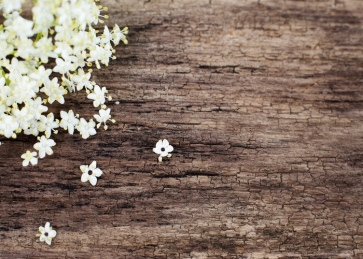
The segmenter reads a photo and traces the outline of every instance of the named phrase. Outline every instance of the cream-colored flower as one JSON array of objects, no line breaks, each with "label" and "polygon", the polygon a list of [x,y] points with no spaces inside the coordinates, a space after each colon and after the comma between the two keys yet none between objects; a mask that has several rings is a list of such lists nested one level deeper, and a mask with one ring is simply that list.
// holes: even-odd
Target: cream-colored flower
[{"label": "cream-colored flower", "polygon": [[83,173],[81,177],[81,181],[83,182],[87,182],[88,180],[94,187],[97,183],[97,177],[99,177],[101,176],[103,172],[98,168],[96,166],[96,161],[93,161],[89,166],[87,165],[81,165],[80,168]]},{"label": "cream-colored flower", "polygon": [[23,166],[27,166],[29,165],[29,161],[32,165],[34,165],[38,163],[37,152],[32,152],[28,150],[28,151],[21,156],[22,159],[24,159],[22,163]]},{"label": "cream-colored flower", "polygon": [[55,230],[52,229],[52,227],[50,227],[50,223],[48,222],[47,221],[44,227],[39,227],[39,232],[42,234],[37,234],[37,236],[40,236],[40,241],[43,242],[45,241],[48,245],[51,245],[52,240],[56,235],[57,234]]}]

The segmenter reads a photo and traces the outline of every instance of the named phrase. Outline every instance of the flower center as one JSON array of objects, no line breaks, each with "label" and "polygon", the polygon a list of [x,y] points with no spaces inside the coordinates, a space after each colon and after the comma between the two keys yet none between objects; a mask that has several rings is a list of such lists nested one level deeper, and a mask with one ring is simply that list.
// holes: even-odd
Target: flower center
[{"label": "flower center", "polygon": [[47,238],[49,234],[48,233],[48,232],[45,232],[44,234]]},{"label": "flower center", "polygon": [[161,151],[164,152],[165,150],[164,146],[163,148],[162,146]]},{"label": "flower center", "polygon": [[88,171],[88,175],[92,175],[94,173],[92,171]]}]

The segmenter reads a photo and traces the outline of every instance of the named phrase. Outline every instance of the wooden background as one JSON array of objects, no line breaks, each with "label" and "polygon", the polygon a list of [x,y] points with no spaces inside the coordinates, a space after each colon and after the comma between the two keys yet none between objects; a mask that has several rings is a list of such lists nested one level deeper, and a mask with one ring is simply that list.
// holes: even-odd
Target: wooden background
[{"label": "wooden background", "polygon": [[[117,59],[107,67],[95,72],[93,79],[102,86],[106,86],[115,99],[108,104],[118,122],[87,141],[61,131],[56,137],[55,154],[40,161],[38,166],[22,168],[20,156],[36,142],[34,137],[22,136],[15,140],[2,139],[0,150],[0,258],[169,258],[286,258],[363,258],[363,2],[358,0],[153,0],[108,0],[101,3],[109,7],[109,25],[129,26],[129,45],[117,47]],[[68,96],[65,110],[72,109],[89,119],[96,111],[83,93]],[[81,173],[78,166],[96,161],[104,173],[95,187],[80,181]],[[172,158],[159,163],[152,149],[160,138],[167,138],[175,149]],[[51,246],[41,243],[35,236],[37,228],[50,221],[58,233]]]}]

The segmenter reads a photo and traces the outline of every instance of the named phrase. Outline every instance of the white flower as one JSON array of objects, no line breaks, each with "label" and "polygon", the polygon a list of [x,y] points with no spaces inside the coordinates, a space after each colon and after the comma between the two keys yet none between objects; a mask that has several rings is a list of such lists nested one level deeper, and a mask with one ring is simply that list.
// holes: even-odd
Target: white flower
[{"label": "white flower", "polygon": [[64,96],[67,92],[63,87],[58,84],[58,78],[54,77],[51,81],[49,80],[44,83],[44,87],[41,90],[41,92],[44,92],[47,96],[48,94],[48,101],[51,105],[54,101],[58,101],[60,104],[64,104],[65,100],[64,101]]},{"label": "white flower", "polygon": [[160,163],[161,162],[163,157],[168,156],[166,157],[170,157],[173,155],[169,154],[169,153],[173,151],[173,146],[169,145],[169,144],[168,140],[164,139],[165,140],[160,140],[156,143],[156,147],[152,149],[156,154],[160,154],[159,155],[158,159]]},{"label": "white flower", "polygon": [[49,108],[43,105],[42,106],[42,101],[40,97],[39,97],[34,100],[32,99],[28,99],[25,103],[25,107],[27,107],[29,111],[29,114],[34,115],[32,116],[36,118],[34,119],[39,119],[41,115],[41,113],[46,112],[48,109]]},{"label": "white flower", "polygon": [[25,39],[34,35],[34,33],[32,29],[33,27],[33,21],[30,21],[25,19],[20,16],[19,16],[13,20],[11,25],[9,26],[7,26],[7,28],[10,32],[14,33],[21,39]]},{"label": "white flower", "polygon": [[72,64],[70,59],[66,60],[60,59],[62,58],[57,58],[56,61],[57,66],[53,68],[54,73],[55,72],[57,72],[61,74],[65,74],[74,68]]},{"label": "white flower", "polygon": [[45,154],[50,155],[54,154],[53,153],[53,149],[52,151],[51,147],[56,145],[55,141],[51,139],[48,139],[44,136],[43,135],[40,139],[38,136],[39,143],[38,141],[34,146],[33,145],[34,149],[38,150],[39,154],[39,158],[44,158],[45,156]]},{"label": "white flower", "polygon": [[98,107],[100,105],[105,103],[105,93],[107,93],[107,91],[105,87],[102,87],[102,90],[97,84],[94,88],[94,92],[87,95],[87,98],[95,101],[93,103],[94,107]]},{"label": "white flower", "polygon": [[6,114],[1,115],[3,116],[0,115],[0,130],[3,135],[8,138],[12,137],[16,137],[14,131],[18,129],[19,125],[19,124],[14,117]]},{"label": "white flower", "polygon": [[52,130],[55,134],[56,133],[58,132],[54,129],[59,127],[59,122],[57,118],[54,122],[54,117],[53,113],[49,113],[46,118],[44,115],[41,115],[39,119],[38,130],[41,132],[45,132],[45,136],[48,138],[51,136]]},{"label": "white flower", "polygon": [[50,227],[50,223],[48,222],[47,222],[44,227],[39,227],[39,231],[41,234],[37,234],[38,237],[40,235],[40,241],[43,242],[45,241],[48,245],[51,245],[51,242],[52,240],[56,235],[57,234],[55,230],[52,229],[52,227]]},{"label": "white flower", "polygon": [[23,129],[24,130],[28,129],[29,125],[30,125],[29,122],[32,118],[33,120],[33,115],[31,115],[26,107],[24,107],[20,110],[15,108],[12,109],[12,114],[16,119],[19,123],[19,127]]},{"label": "white flower", "polygon": [[23,1],[24,3],[24,0],[3,0],[2,2],[3,8],[6,13],[9,13],[13,11],[14,10],[19,10],[21,8],[22,4]]},{"label": "white flower", "polygon": [[117,45],[118,45],[120,40],[123,41],[124,44],[128,44],[128,42],[125,35],[128,34],[128,27],[123,28],[121,31],[118,25],[115,25],[113,29],[113,36],[112,34],[114,44]]},{"label": "white flower", "polygon": [[21,156],[22,160],[23,158],[24,160],[22,163],[23,166],[27,166],[29,165],[29,161],[32,165],[34,165],[38,163],[38,158],[36,158],[37,154],[37,152],[32,152],[28,150],[28,151]]},{"label": "white flower", "polygon": [[92,89],[93,87],[92,83],[89,81],[91,76],[91,73],[86,73],[82,70],[84,69],[78,69],[78,74],[72,76],[71,78],[73,82],[77,85],[77,90],[79,91],[83,89],[84,87],[87,89]]},{"label": "white flower", "polygon": [[73,136],[74,131],[74,127],[79,123],[79,119],[76,117],[75,116],[73,111],[71,110],[70,109],[68,113],[67,113],[64,111],[62,111],[60,112],[61,116],[62,119],[60,123],[60,127],[65,128],[63,129],[68,129],[69,134],[72,134]]},{"label": "white flower", "polygon": [[51,38],[43,37],[36,43],[37,51],[36,53],[39,57],[43,63],[48,63],[48,57],[57,58],[56,52],[55,54],[53,51],[53,47],[52,40]]},{"label": "white flower", "polygon": [[80,168],[83,173],[81,177],[81,181],[83,182],[87,182],[88,181],[94,186],[96,185],[97,181],[97,177],[99,177],[102,175],[102,171],[98,168],[96,166],[96,161],[93,161],[89,166],[85,165],[81,165]]},{"label": "white flower", "polygon": [[90,135],[95,135],[96,133],[95,127],[96,125],[94,121],[91,119],[88,123],[83,117],[82,119],[81,117],[80,122],[75,128],[79,131],[82,136],[83,139],[87,139]]},{"label": "white flower", "polygon": [[93,115],[98,123],[97,126],[98,129],[103,122],[104,124],[104,129],[106,130],[108,129],[108,125],[107,127],[106,122],[109,120],[113,122],[114,124],[115,120],[111,120],[110,109],[109,107],[107,110],[102,109],[100,110],[99,111],[99,115]]}]

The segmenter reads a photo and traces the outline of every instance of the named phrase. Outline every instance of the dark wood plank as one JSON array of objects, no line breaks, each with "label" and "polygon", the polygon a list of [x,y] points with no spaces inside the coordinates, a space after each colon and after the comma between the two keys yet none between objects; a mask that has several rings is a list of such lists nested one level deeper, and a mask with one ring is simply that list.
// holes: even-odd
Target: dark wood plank
[{"label": "dark wood plank", "polygon": [[[359,0],[284,1],[280,0],[230,0],[170,1],[110,0],[101,2],[110,8],[108,23],[130,27],[129,45],[117,47],[118,60],[94,74],[95,81],[107,87],[119,104],[109,103],[117,123],[86,141],[62,132],[56,136],[55,154],[40,161],[38,166],[22,168],[20,155],[34,144],[35,138],[22,136],[16,140],[5,140],[0,149],[0,258],[263,258],[363,258],[362,180],[363,136],[363,2]],[[104,172],[96,187],[81,183],[79,165],[96,160]],[[159,163],[152,149],[159,138],[167,138],[176,149],[172,158]],[[39,242],[35,236],[38,227],[49,220],[58,233],[51,247]],[[69,96],[67,109],[73,108],[86,117],[96,112],[91,102],[84,101],[80,94]]]}]

